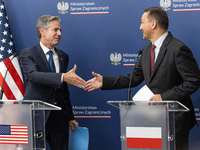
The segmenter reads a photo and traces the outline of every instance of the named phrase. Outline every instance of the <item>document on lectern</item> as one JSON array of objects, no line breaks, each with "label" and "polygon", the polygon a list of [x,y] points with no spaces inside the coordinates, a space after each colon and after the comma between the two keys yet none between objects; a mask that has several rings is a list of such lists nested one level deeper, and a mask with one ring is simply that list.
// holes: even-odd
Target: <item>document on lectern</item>
[{"label": "document on lectern", "polygon": [[148,88],[149,87],[145,85],[133,96],[132,100],[135,101],[149,101],[149,99],[155,94]]}]

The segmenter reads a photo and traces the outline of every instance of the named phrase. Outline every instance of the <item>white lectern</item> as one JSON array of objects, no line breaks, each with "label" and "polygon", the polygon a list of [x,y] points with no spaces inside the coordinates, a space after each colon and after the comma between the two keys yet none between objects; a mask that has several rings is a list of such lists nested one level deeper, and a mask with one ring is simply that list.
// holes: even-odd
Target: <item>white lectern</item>
[{"label": "white lectern", "polygon": [[45,150],[46,148],[45,133],[45,111],[47,112],[51,110],[61,110],[61,108],[45,102],[35,100],[29,101],[31,100],[20,100],[16,101],[8,100],[1,100],[0,103],[0,149],[3,150]]},{"label": "white lectern", "polygon": [[178,101],[159,101],[155,102],[145,101],[108,101],[107,103],[111,105],[120,109],[120,114],[121,136],[121,144],[122,150],[132,150],[130,149],[137,150],[175,150],[175,125],[174,116],[175,112],[182,111],[188,111],[190,110]]}]

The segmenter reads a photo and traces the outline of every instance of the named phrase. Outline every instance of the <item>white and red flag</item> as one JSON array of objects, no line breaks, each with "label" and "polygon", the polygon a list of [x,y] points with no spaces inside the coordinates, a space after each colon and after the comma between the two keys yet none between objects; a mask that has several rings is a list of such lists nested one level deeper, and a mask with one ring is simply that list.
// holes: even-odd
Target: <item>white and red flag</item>
[{"label": "white and red flag", "polygon": [[141,148],[158,149],[162,149],[162,131],[161,127],[126,127],[126,134],[127,148]]},{"label": "white and red flag", "polygon": [[[0,0],[0,88],[2,88],[2,85],[9,62],[15,52],[12,36],[9,25],[8,20],[7,14],[6,13],[4,4],[3,0]],[[19,63],[17,56],[11,62],[6,76],[3,88],[4,92],[2,100],[22,100],[24,95],[24,90],[25,92],[24,86],[23,79]]]}]

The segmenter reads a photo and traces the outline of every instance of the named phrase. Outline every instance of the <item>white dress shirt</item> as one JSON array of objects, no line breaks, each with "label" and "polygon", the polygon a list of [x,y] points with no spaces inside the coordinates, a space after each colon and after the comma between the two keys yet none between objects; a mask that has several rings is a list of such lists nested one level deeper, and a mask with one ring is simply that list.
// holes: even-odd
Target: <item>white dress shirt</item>
[{"label": "white dress shirt", "polygon": [[[52,52],[53,57],[54,65],[55,63],[56,73],[59,73],[60,69],[59,63],[58,56],[54,48],[51,49],[53,53]],[[48,53],[49,49],[46,47],[40,42],[40,45],[46,57],[48,62],[49,62],[49,54]],[[63,81],[63,75],[62,73],[61,80],[61,84]]]},{"label": "white dress shirt", "polygon": [[156,62],[160,49],[163,43],[163,42],[167,36],[168,34],[168,32],[165,32],[158,40],[157,39],[155,43],[153,43],[152,42],[152,46],[153,44],[156,46],[155,51],[155,57],[154,64]]},{"label": "white dress shirt", "polygon": [[[52,48],[51,50],[53,53],[52,52],[53,57],[54,65],[55,63],[56,73],[59,73],[60,69],[59,71],[60,67],[59,66],[58,56],[54,48]],[[46,47],[40,42],[40,45],[46,57],[48,62],[49,62],[49,56],[48,52],[50,49],[49,49]]]}]

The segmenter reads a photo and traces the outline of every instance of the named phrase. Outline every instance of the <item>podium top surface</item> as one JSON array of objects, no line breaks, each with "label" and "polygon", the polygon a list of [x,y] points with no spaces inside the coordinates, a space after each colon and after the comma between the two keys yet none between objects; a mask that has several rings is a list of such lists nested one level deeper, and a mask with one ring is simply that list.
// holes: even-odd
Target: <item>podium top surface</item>
[{"label": "podium top surface", "polygon": [[189,111],[189,109],[185,106],[179,102],[177,101],[107,101],[107,103],[115,107],[120,109],[120,106],[124,105],[131,106],[166,106],[168,109],[168,111],[175,111],[173,112],[182,111]]},{"label": "podium top surface", "polygon": [[57,106],[50,104],[49,103],[37,100],[0,100],[0,105],[31,105],[33,111],[34,110],[61,110],[61,108]]}]

